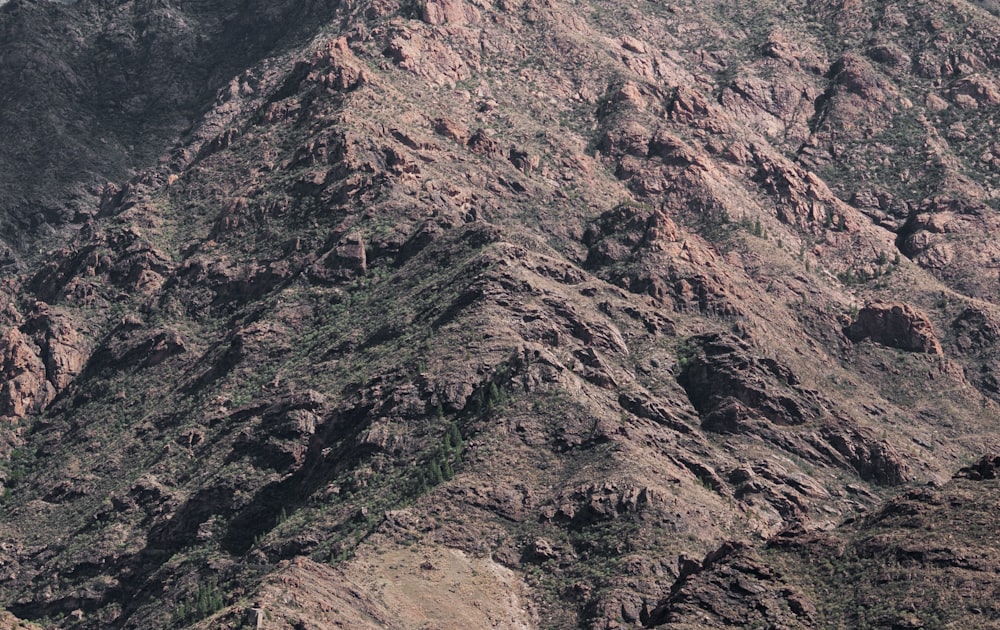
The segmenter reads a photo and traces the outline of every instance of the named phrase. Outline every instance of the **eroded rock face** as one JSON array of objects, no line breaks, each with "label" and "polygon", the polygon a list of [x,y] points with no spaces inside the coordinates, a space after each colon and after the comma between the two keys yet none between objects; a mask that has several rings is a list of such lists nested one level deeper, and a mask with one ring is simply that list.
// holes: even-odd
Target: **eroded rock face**
[{"label": "eroded rock face", "polygon": [[52,312],[46,303],[36,302],[26,322],[18,328],[9,328],[0,338],[0,356],[2,356],[0,414],[10,419],[17,419],[44,409],[58,393],[67,387],[82,371],[90,355],[90,345],[79,333],[70,319],[64,315]]},{"label": "eroded rock face", "polygon": [[370,75],[362,63],[351,51],[346,38],[340,38],[331,42],[323,52],[317,54],[310,73],[306,79],[318,83],[329,89],[348,91],[358,88],[366,82],[372,80]]},{"label": "eroded rock face", "polygon": [[[730,113],[767,136],[793,138],[806,142],[810,134],[808,117],[812,110],[812,103],[822,94],[818,88],[800,74],[786,71],[781,81],[769,81],[753,77],[737,77],[720,96],[721,105]],[[782,64],[774,63],[777,68]]]},{"label": "eroded rock face", "polygon": [[47,379],[52,383],[56,390],[60,391],[69,385],[75,377],[81,373],[89,357],[91,344],[86,341],[69,318],[51,312],[45,303],[36,303],[35,310],[26,326],[39,341],[41,356],[45,363]]},{"label": "eroded rock face", "polygon": [[847,425],[842,427],[824,427],[820,432],[820,438],[814,442],[818,449],[825,451],[832,447],[833,451],[842,458],[845,464],[858,472],[862,479],[886,486],[897,486],[911,479],[912,473],[904,455],[899,450],[880,440],[868,429],[861,429]]},{"label": "eroded rock face", "polygon": [[995,346],[1000,339],[1000,324],[994,314],[977,307],[968,307],[952,322],[951,328],[956,335],[955,343],[959,350],[965,352],[984,352]]},{"label": "eroded rock face", "polygon": [[260,406],[237,410],[231,418],[245,425],[234,446],[234,456],[253,458],[258,466],[285,472],[296,469],[303,464],[311,438],[323,424],[322,409],[326,401],[322,393],[308,391],[281,396]]},{"label": "eroded rock face", "polygon": [[697,240],[684,237],[673,220],[664,211],[628,204],[624,204],[604,213],[588,227],[583,239],[589,248],[586,266],[633,293],[646,294],[679,310],[695,310],[725,314],[736,314],[737,310],[730,295],[734,290],[728,277],[717,272],[718,255]]},{"label": "eroded rock face", "polygon": [[993,106],[1000,103],[1000,87],[994,79],[980,76],[973,76],[956,81],[951,90],[952,99],[959,107],[970,109]]},{"label": "eroded rock face", "polygon": [[682,369],[678,378],[695,407],[702,415],[704,429],[721,432],[738,431],[745,422],[756,417],[762,417],[775,424],[792,426],[802,424],[817,417],[819,413],[814,401],[809,400],[812,396],[798,387],[798,379],[790,370],[771,359],[754,358],[746,345],[735,338],[713,335],[697,339],[691,344],[702,352],[696,350],[682,360]]},{"label": "eroded rock face", "polygon": [[757,172],[754,177],[763,187],[780,200],[781,204],[777,210],[777,217],[783,222],[800,225],[806,229],[814,231],[821,226],[837,225],[848,231],[856,229],[857,223],[852,210],[836,197],[822,180],[815,174],[778,156],[766,154],[756,154],[753,159],[757,166]]},{"label": "eroded rock face", "polygon": [[867,339],[891,347],[909,351],[942,355],[941,345],[934,332],[933,326],[926,316],[907,304],[897,304],[875,303],[867,306],[860,310],[857,320],[844,331],[853,341],[858,342]]},{"label": "eroded rock face", "polygon": [[461,0],[430,0],[424,4],[422,17],[427,24],[436,25],[446,24],[457,25],[463,25],[478,22],[480,18],[479,12],[468,3]]},{"label": "eroded rock face", "polygon": [[2,367],[3,385],[0,391],[0,413],[9,418],[16,419],[45,406],[54,395],[55,389],[45,376],[45,366],[39,355],[39,350],[26,336],[17,329],[10,329],[0,337],[0,356],[2,356]]},{"label": "eroded rock face", "polygon": [[[701,429],[716,433],[754,435],[796,455],[820,460],[842,468],[856,471],[862,478],[883,485],[897,485],[909,479],[910,472],[904,458],[897,449],[876,438],[871,431],[858,427],[851,418],[836,411],[833,403],[819,392],[803,385],[793,371],[772,358],[757,356],[748,344],[729,335],[703,335],[689,340],[681,353],[678,380],[702,419]],[[771,474],[771,480],[782,484],[789,483],[790,474]],[[764,491],[760,486],[754,492]]]},{"label": "eroded rock face", "polygon": [[644,627],[658,627],[667,625],[685,627],[704,624],[708,627],[751,627],[758,624],[780,627],[816,628],[816,606],[807,595],[793,585],[786,582],[782,575],[746,546],[736,543],[728,543],[711,552],[700,562],[684,559],[679,560],[680,576],[671,589],[670,595],[656,606],[643,621]]},{"label": "eroded rock face", "polygon": [[[468,78],[471,72],[467,61],[475,61],[464,59],[450,47],[434,38],[426,35],[420,30],[409,28],[401,28],[389,41],[384,53],[402,68],[442,86],[452,86],[458,81]],[[431,19],[446,20],[448,15],[434,7],[429,15]]]},{"label": "eroded rock face", "polygon": [[332,283],[348,281],[364,275],[368,269],[366,246],[364,241],[359,235],[350,235],[345,237],[318,261],[309,268],[309,275],[319,281]]}]

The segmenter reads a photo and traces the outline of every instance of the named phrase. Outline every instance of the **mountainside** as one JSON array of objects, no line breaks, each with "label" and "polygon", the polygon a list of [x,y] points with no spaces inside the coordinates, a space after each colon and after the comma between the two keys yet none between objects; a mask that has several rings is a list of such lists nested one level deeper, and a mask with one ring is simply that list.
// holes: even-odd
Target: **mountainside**
[{"label": "mountainside", "polygon": [[0,193],[3,227],[0,386],[0,628],[632,628],[636,627],[887,628],[1000,627],[998,553],[991,540],[1000,458],[1000,140],[1000,10],[995,3],[855,0],[608,2],[597,0],[329,0],[213,3],[179,0],[12,0],[0,3]]}]

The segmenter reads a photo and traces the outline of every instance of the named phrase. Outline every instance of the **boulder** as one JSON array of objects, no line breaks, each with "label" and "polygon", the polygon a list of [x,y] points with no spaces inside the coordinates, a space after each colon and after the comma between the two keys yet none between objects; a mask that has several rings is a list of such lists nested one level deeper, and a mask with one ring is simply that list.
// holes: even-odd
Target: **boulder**
[{"label": "boulder", "polygon": [[479,128],[471,137],[468,141],[468,146],[473,152],[478,154],[497,157],[502,156],[503,152],[502,147],[485,129]]},{"label": "boulder", "polygon": [[647,50],[646,45],[640,40],[634,37],[626,35],[621,38],[620,43],[625,50],[638,54],[646,54]]},{"label": "boulder", "polygon": [[466,144],[469,140],[469,128],[460,122],[447,118],[439,118],[434,123],[434,128],[435,132],[462,144]]},{"label": "boulder", "polygon": [[335,248],[333,258],[337,267],[346,271],[354,275],[363,275],[367,270],[367,263],[365,242],[357,235],[346,238]]}]

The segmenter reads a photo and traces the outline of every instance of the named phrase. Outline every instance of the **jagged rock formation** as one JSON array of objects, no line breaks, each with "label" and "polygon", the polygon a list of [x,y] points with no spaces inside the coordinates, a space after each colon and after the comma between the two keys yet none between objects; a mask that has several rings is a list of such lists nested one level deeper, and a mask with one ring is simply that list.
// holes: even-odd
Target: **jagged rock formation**
[{"label": "jagged rock formation", "polygon": [[868,305],[861,309],[855,322],[850,325],[845,332],[855,342],[866,339],[902,350],[941,355],[943,350],[926,315],[916,311],[907,304],[883,304],[877,303]]},{"label": "jagged rock formation", "polygon": [[585,628],[770,626],[975,627],[993,623],[992,556],[982,537],[997,461],[977,458],[1000,447],[996,216],[1000,148],[994,146],[1000,19],[970,2],[674,2],[667,6],[524,0],[472,0],[231,3],[12,0],[0,8],[0,196],[4,226],[0,291],[0,568],[0,623],[73,628],[244,627],[264,617],[269,627],[581,627]]}]

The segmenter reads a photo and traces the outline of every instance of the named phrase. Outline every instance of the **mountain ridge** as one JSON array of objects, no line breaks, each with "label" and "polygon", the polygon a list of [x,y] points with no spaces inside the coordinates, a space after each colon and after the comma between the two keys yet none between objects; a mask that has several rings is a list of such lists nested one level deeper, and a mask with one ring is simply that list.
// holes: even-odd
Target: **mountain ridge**
[{"label": "mountain ridge", "polygon": [[[4,120],[55,95],[49,116],[104,120],[122,133],[151,114],[124,95],[164,111],[176,123],[132,129],[149,148],[97,143],[84,127],[66,136],[35,132],[38,154],[52,161],[82,142],[83,175],[49,174],[57,192],[42,190],[44,168],[3,168],[11,272],[4,284],[0,413],[5,417],[0,604],[19,618],[47,627],[239,627],[266,618],[266,627],[685,627],[941,627],[949,623],[992,623],[989,541],[967,538],[941,556],[931,535],[908,548],[900,532],[943,527],[952,537],[975,536],[992,483],[950,479],[958,470],[998,449],[994,245],[995,198],[996,17],[971,3],[765,2],[735,8],[723,3],[399,2],[269,3],[267,11],[189,2],[81,2],[69,7],[17,0],[0,8],[0,25],[51,16],[0,45]],[[136,68],[138,47],[111,45],[127,14],[126,40],[149,43],[147,74],[104,96],[114,108],[99,112],[28,73],[16,92],[12,57],[29,42],[39,47],[79,14],[99,49],[126,69]],[[932,582],[940,569],[950,582],[924,603],[906,589]],[[870,570],[880,577],[848,595],[835,580]],[[22,209],[42,202],[57,211],[29,221]],[[223,58],[230,71],[209,72],[203,56]],[[981,599],[961,586],[969,578],[987,583]],[[949,500],[963,506],[953,525],[944,518]],[[92,95],[93,76],[83,74],[78,89]],[[891,602],[875,597],[888,582]]]}]

